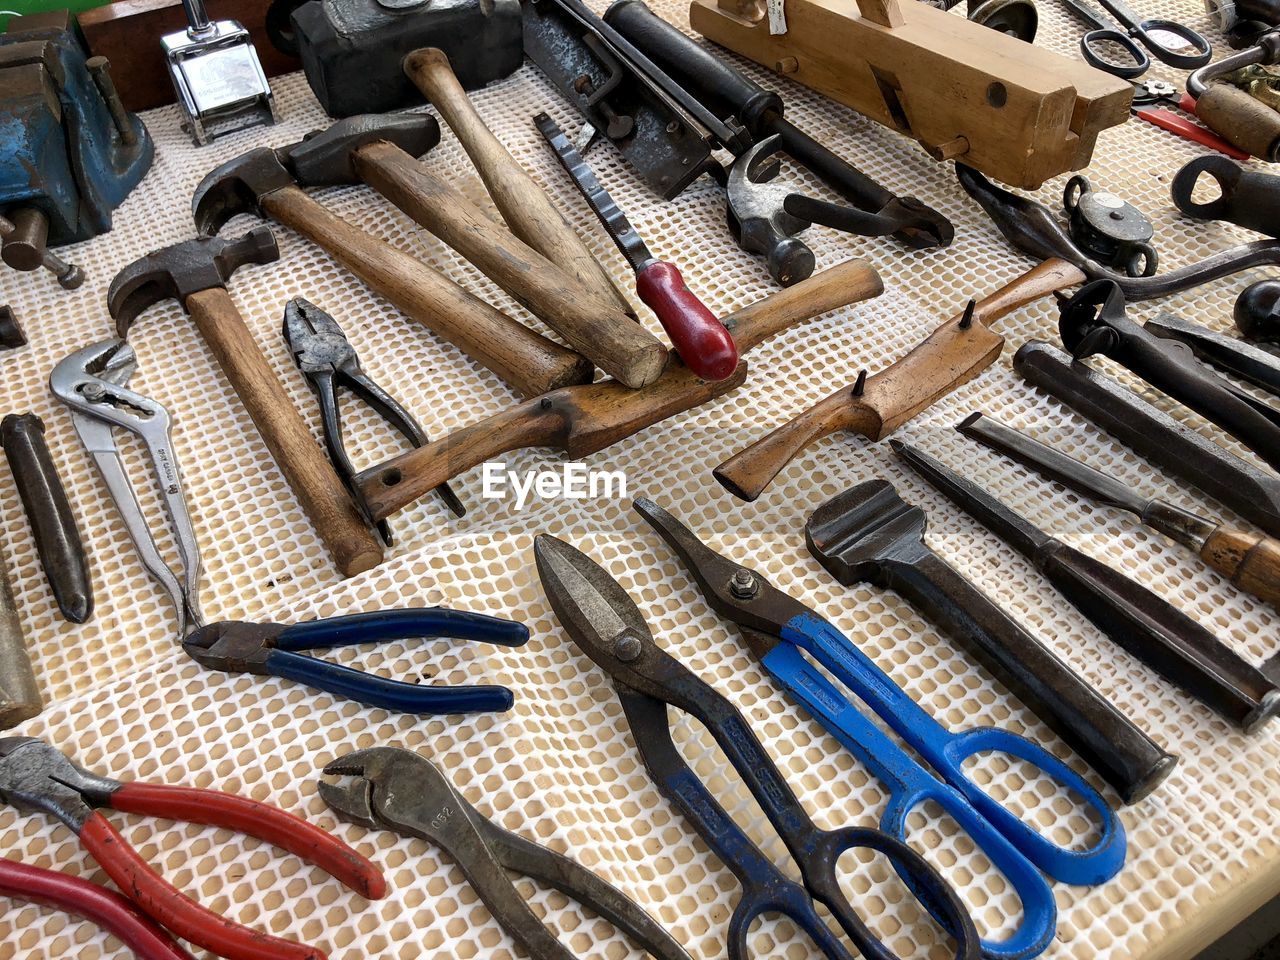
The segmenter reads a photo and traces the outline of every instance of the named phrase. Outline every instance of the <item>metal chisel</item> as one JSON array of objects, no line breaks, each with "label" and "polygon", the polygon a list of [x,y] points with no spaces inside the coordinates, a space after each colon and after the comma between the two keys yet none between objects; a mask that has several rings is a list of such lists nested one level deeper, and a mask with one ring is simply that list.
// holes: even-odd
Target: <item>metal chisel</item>
[{"label": "metal chisel", "polygon": [[1280,712],[1280,689],[1263,673],[1237,655],[1200,624],[1136,581],[1040,530],[978,486],[965,479],[935,459],[897,440],[889,441],[897,454],[917,473],[959,507],[1027,558],[1082,614],[1118,644],[1170,682],[1195,697],[1219,715],[1249,734]]},{"label": "metal chisel", "polygon": [[978,412],[958,425],[959,432],[1097,502],[1129,512],[1155,531],[1196,552],[1208,565],[1228,578],[1234,585],[1274,605],[1280,606],[1280,541],[1263,534],[1255,534],[1191,512],[1163,500],[1146,497],[1129,485]]}]

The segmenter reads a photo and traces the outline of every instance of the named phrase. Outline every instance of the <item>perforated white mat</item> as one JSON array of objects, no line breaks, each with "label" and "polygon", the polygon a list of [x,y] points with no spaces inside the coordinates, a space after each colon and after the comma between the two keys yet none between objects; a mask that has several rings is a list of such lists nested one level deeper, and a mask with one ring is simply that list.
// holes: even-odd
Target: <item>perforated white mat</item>
[{"label": "perforated white mat", "polygon": [[[141,366],[133,387],[169,406],[207,572],[201,596],[208,618],[292,620],[432,602],[518,618],[533,631],[523,650],[413,641],[328,655],[393,678],[448,683],[505,683],[517,691],[515,710],[500,716],[417,720],[312,693],[296,683],[206,672],[179,652],[166,599],[145,575],[46,378],[59,358],[112,332],[103,297],[114,273],[147,250],[191,237],[190,194],[205,171],[255,145],[287,143],[326,122],[299,75],[274,83],[284,122],[194,150],[179,132],[172,108],[146,116],[159,147],[155,168],[117,213],[115,232],[62,252],[90,275],[82,290],[64,294],[47,277],[0,272],[0,290],[19,316],[32,345],[0,358],[3,410],[40,413],[88,542],[98,602],[95,620],[80,628],[59,621],[12,484],[0,485],[4,541],[24,626],[50,708],[19,731],[48,738],[98,773],[238,791],[306,816],[353,843],[385,868],[392,893],[371,905],[289,855],[225,832],[113,814],[111,820],[165,876],[215,910],[262,929],[317,944],[336,959],[518,956],[454,866],[432,845],[337,824],[315,793],[320,766],[351,749],[393,744],[429,754],[481,812],[584,863],[646,906],[698,960],[720,956],[738,886],[648,782],[607,679],[568,640],[549,611],[532,563],[532,535],[546,531],[571,541],[605,564],[644,610],[660,644],[740,705],[819,825],[876,824],[887,795],[866,771],[803,714],[748,657],[735,631],[710,612],[679,564],[622,501],[545,503],[518,513],[510,502],[482,501],[478,470],[455,482],[471,513],[458,523],[431,497],[393,519],[398,542],[381,568],[343,583],[197,334],[174,303],[150,309],[131,334]],[[885,475],[931,514],[929,542],[1183,761],[1154,796],[1121,812],[1131,843],[1126,870],[1101,888],[1054,887],[1061,916],[1051,958],[1184,957],[1280,890],[1280,736],[1275,725],[1248,739],[1125,654],[1087,623],[1026,563],[895,463],[887,448],[845,435],[820,444],[793,464],[756,505],[739,504],[711,481],[711,467],[842,384],[890,362],[963,305],[1021,274],[1031,263],[1009,249],[955,182],[950,167],[847,110],[735,59],[737,64],[787,97],[789,118],[897,192],[920,196],[955,221],[956,243],[927,253],[814,228],[807,235],[822,268],[863,256],[883,271],[888,289],[878,301],[823,317],[754,351],[750,383],[723,400],[661,424],[590,459],[590,465],[627,471],[630,495],[655,497],[713,545],[761,571],[848,633],[947,728],[998,722],[1082,763],[1031,714],[895,594],[839,587],[803,549],[801,525],[813,508],[855,481]],[[985,410],[1180,505],[1221,513],[1014,376],[1007,363],[1027,338],[1056,339],[1055,311],[1043,303],[999,322],[1009,344],[999,364],[899,432],[988,487],[1030,518],[1167,597],[1255,663],[1277,648],[1276,614],[1126,516],[1099,509],[966,442],[951,429],[969,411]],[[280,228],[281,262],[237,273],[230,289],[275,371],[320,437],[314,399],[288,357],[279,332],[285,300],[301,294],[337,316],[373,378],[393,390],[435,437],[506,408],[512,391],[373,295],[309,243]],[[590,162],[659,256],[675,260],[702,299],[725,313],[773,289],[762,262],[736,249],[723,225],[723,197],[709,180],[664,205],[604,146]],[[1201,149],[1137,121],[1102,135],[1089,178],[1141,206],[1155,221],[1163,270],[1196,260],[1243,238],[1227,227],[1186,222],[1168,200],[1171,176]],[[620,279],[627,269],[534,130],[530,117],[543,108],[568,128],[576,117],[532,65],[474,96],[480,110]],[[985,934],[1017,924],[1017,898],[964,837],[924,812],[913,817],[913,839],[959,888]],[[847,887],[860,910],[902,956],[947,956],[943,939],[882,862],[846,863]],[[128,956],[93,925],[45,908],[0,900],[0,958]],[[530,319],[483,277],[365,188],[322,193],[331,209],[420,257],[515,315]],[[1036,776],[987,757],[975,772],[991,791],[1064,843],[1087,839],[1085,820]],[[0,846],[5,856],[107,882],[63,827],[0,809]],[[784,850],[697,723],[678,722],[683,752],[778,863],[794,873]],[[602,921],[525,882],[536,907],[576,955],[620,960],[634,948]],[[1132,313],[1142,319],[1166,307],[1225,330],[1244,275]],[[398,447],[358,406],[346,418],[353,447],[364,465]],[[1041,44],[1072,55],[1081,30],[1054,0],[1041,0]],[[796,960],[813,952],[785,921],[756,927],[754,952]],[[480,195],[465,157],[448,131],[425,163]],[[1197,2],[1147,3],[1141,9],[1210,30]],[[558,454],[536,449],[504,458],[515,472],[560,463]],[[1221,433],[1169,404],[1177,416],[1238,451]],[[654,4],[684,26],[681,1]],[[1065,177],[1039,194],[1056,208]],[[790,169],[802,187],[828,197],[819,184]]]}]

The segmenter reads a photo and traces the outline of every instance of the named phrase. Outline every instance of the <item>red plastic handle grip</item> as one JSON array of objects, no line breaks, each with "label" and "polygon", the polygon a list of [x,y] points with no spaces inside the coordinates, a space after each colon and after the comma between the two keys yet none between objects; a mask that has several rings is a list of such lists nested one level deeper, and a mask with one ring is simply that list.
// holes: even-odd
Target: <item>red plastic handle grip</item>
[{"label": "red plastic handle grip", "polygon": [[653,261],[637,274],[636,290],[642,301],[654,311],[678,354],[688,368],[701,378],[711,382],[727,379],[736,369],[739,357],[736,345],[727,329],[687,287],[678,269],[669,262]]},{"label": "red plastic handle grip", "polygon": [[89,919],[116,936],[141,960],[193,960],[192,956],[163,929],[139,910],[133,902],[115,892],[77,877],[8,860],[0,860],[0,895],[42,904]]},{"label": "red plastic handle grip", "polygon": [[81,843],[120,889],[127,892],[142,910],[175,934],[227,960],[327,960],[326,955],[316,948],[279,938],[239,925],[197,904],[158,875],[123,839],[104,817],[95,812],[90,815],[80,832]]},{"label": "red plastic handle grip", "polygon": [[120,811],[221,827],[259,838],[287,851],[324,870],[367,899],[379,899],[386,895],[386,881],[376,866],[335,837],[308,822],[275,807],[232,794],[216,791],[129,781],[111,795],[110,806]]},{"label": "red plastic handle grip", "polygon": [[[1183,138],[1200,144],[1237,160],[1248,160],[1250,155],[1246,152],[1239,149],[1212,131],[1188,120],[1170,111],[1161,109],[1143,109],[1136,111],[1136,116],[1145,121]],[[1192,100],[1190,112],[1194,110],[1194,100]],[[1184,94],[1184,99],[1189,96]]]}]

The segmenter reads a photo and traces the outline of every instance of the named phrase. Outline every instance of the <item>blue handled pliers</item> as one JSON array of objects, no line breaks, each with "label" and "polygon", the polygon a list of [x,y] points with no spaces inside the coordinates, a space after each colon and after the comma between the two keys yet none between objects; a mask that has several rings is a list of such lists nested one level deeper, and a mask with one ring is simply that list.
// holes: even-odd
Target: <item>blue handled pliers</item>
[{"label": "blue handled pliers", "polygon": [[[1036,956],[1052,941],[1057,911],[1052,892],[1036,866],[1055,879],[1078,884],[1100,883],[1121,870],[1125,855],[1125,834],[1117,816],[1098,793],[1064,763],[1034,743],[1007,731],[987,727],[953,735],[935,721],[839,630],[808,607],[773,587],[759,574],[711,550],[685,526],[652,501],[637,498],[634,507],[681,558],[715,612],[737,624],[752,654],[825,728],[890,788],[891,797],[880,828],[905,840],[907,815],[925,801],[933,800],[962,827],[1015,888],[1024,906],[1022,923],[1007,940],[982,943],[983,955],[1004,960]],[[1061,849],[983,791],[962,769],[963,761],[972,754],[995,749],[1031,762],[1092,806],[1100,818],[1102,836],[1091,850]],[[941,781],[901,749],[805,657],[806,652],[855,693],[939,773]]]},{"label": "blue handled pliers", "polygon": [[182,649],[200,664],[211,669],[284,678],[371,706],[397,712],[435,715],[509,710],[514,702],[512,691],[501,685],[480,685],[455,687],[422,685],[393,680],[303,655],[296,651],[414,638],[443,637],[517,647],[527,642],[530,632],[524,624],[485,615],[436,607],[389,610],[357,614],[290,625],[225,621],[202,626],[187,637]]}]

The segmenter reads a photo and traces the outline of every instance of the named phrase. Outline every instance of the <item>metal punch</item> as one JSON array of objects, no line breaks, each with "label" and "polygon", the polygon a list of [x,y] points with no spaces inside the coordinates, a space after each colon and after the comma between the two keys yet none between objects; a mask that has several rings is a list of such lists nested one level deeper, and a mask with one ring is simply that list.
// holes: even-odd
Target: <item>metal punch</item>
[{"label": "metal punch", "polygon": [[[177,612],[180,637],[204,623],[198,600],[202,563],[183,488],[176,454],[171,440],[171,416],[161,404],[124,387],[138,366],[133,348],[122,338],[110,338],[80,350],[58,363],[50,377],[51,392],[71,408],[73,424],[84,446],[91,455],[145,568],[168,594]],[[151,533],[126,470],[114,431],[117,426],[137,435],[145,445],[174,534],[182,566],[181,577],[167,564]]]},{"label": "metal punch", "polygon": [[406,749],[380,747],[350,752],[328,764],[322,773],[355,778],[343,784],[318,783],[319,796],[340,819],[369,828],[427,840],[443,848],[458,865],[497,923],[513,937],[533,960],[575,960],[573,956],[535,914],[505,872],[510,870],[544,882],[599,914],[643,947],[655,960],[691,960],[681,946],[635,902],[576,862],[498,826],[474,808],[431,761]]},{"label": "metal punch", "polygon": [[[342,385],[365,401],[416,448],[427,444],[428,438],[421,426],[405,408],[370,378],[362,368],[355,350],[334,317],[303,298],[294,298],[287,304],[283,324],[283,334],[295,362],[308,380],[319,400],[324,438],[329,458],[358,508],[379,534],[387,547],[393,543],[387,520],[373,521],[368,515],[368,508],[359,495],[354,480],[357,472],[345,447],[337,388]],[[434,489],[455,517],[463,517],[467,510],[449,484],[445,483]]]},{"label": "metal punch", "polygon": [[[818,828],[735,706],[657,645],[642,613],[624,589],[598,564],[562,540],[543,534],[535,539],[536,562],[545,593],[560,622],[577,647],[610,676],[647,769],[658,787],[740,879],[747,875],[746,893],[729,921],[729,960],[745,958],[748,931],[756,917],[783,913],[814,937],[816,932],[794,908],[803,904],[761,894],[761,877],[750,878],[739,831],[726,829],[727,817],[701,781],[682,764],[673,762],[668,705],[682,710],[703,723],[753,796],[796,863],[809,898],[824,905],[865,960],[890,960],[895,954],[870,930],[850,902],[837,874],[837,864],[844,853],[855,848],[873,850],[887,857],[915,895],[953,939],[954,957],[975,960],[983,952],[974,924],[953,888],[910,845],[879,829],[848,826],[831,830]],[[821,950],[832,960],[840,955],[820,943]]]}]

